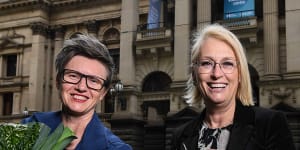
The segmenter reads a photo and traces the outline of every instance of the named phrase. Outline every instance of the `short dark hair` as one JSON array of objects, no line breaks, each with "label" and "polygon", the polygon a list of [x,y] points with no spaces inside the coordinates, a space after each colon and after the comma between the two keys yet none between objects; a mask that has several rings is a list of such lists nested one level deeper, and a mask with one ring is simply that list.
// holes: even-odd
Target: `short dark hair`
[{"label": "short dark hair", "polygon": [[62,49],[56,57],[55,65],[57,73],[56,78],[57,83],[60,89],[61,86],[63,73],[63,72],[67,63],[75,56],[83,56],[88,58],[95,59],[102,63],[106,68],[108,73],[107,78],[106,77],[107,82],[104,86],[107,88],[110,86],[114,70],[114,64],[113,60],[108,51],[107,47],[103,44],[97,39],[91,36],[80,34],[75,34],[77,35],[73,35],[70,39],[65,40],[64,45]]}]

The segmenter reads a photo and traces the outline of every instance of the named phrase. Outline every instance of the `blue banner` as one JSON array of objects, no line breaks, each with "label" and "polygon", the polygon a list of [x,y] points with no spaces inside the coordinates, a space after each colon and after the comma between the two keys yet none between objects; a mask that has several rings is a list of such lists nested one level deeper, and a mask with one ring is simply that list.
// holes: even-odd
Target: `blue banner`
[{"label": "blue banner", "polygon": [[255,1],[253,0],[224,0],[224,19],[239,18],[246,17],[255,16],[255,7],[254,5]]},{"label": "blue banner", "polygon": [[149,0],[149,6],[148,19],[147,21],[148,25],[147,27],[148,29],[159,28],[160,17],[161,7],[161,0]]}]

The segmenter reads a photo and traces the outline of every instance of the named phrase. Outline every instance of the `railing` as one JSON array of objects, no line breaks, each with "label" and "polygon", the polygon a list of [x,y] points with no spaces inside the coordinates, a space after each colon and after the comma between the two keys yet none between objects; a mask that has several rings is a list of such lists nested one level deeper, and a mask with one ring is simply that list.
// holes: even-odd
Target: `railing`
[{"label": "railing", "polygon": [[247,17],[243,18],[230,19],[218,21],[216,22],[232,30],[237,29],[242,29],[253,28],[257,27],[257,18],[255,17]]},{"label": "railing", "polygon": [[[156,23],[152,23],[148,24],[149,23],[143,24],[141,24],[137,26],[137,30],[138,32],[148,30],[162,28],[170,28],[170,25],[168,24],[163,23],[165,22],[160,22]],[[152,25],[157,25],[158,27],[157,28],[153,28],[149,29],[148,27]]]},{"label": "railing", "polygon": [[162,22],[158,23],[156,24],[158,24],[158,28],[153,28],[149,29],[147,28],[149,24],[144,24],[138,25],[137,34],[137,41],[149,40],[158,39],[171,38],[171,33],[172,35],[171,29]]}]

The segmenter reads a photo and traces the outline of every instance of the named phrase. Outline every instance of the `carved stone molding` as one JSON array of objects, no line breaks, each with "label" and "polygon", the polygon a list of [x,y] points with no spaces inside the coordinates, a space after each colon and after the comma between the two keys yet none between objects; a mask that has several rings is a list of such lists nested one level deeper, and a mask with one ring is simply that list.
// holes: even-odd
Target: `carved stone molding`
[{"label": "carved stone molding", "polygon": [[33,22],[35,23],[31,23],[30,26],[32,30],[32,34],[35,35],[41,35],[46,36],[48,28],[48,25],[41,22]]},{"label": "carved stone molding", "polygon": [[272,90],[274,91],[272,92],[274,96],[278,98],[283,100],[290,96],[292,94],[293,90],[289,88],[281,87],[277,88]]},{"label": "carved stone molding", "polygon": [[295,90],[294,88],[282,87],[276,87],[268,89],[263,88],[261,94],[264,95],[267,93],[268,94],[268,98],[269,104],[273,104],[272,103],[274,97],[280,100],[280,101],[284,101],[289,98],[291,97],[294,103],[296,102]]}]

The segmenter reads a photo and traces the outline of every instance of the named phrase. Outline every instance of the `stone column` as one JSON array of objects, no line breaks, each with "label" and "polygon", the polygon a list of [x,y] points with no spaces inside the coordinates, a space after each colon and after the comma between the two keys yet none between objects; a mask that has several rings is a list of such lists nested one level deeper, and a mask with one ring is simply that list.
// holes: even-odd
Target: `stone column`
[{"label": "stone column", "polygon": [[97,37],[98,28],[98,24],[96,20],[87,20],[89,21],[85,21],[84,24],[86,27],[88,31],[88,34],[92,36]]},{"label": "stone column", "polygon": [[47,39],[45,44],[47,44],[48,45],[45,53],[45,63],[44,68],[45,72],[45,76],[44,81],[45,79],[44,90],[44,98],[43,98],[45,102],[44,105],[44,111],[51,111],[51,100],[52,102],[51,96],[52,88],[51,90],[52,84],[52,71],[53,63],[52,57],[53,59],[52,53],[53,55],[52,46],[52,42],[54,38],[54,36],[52,30],[49,30],[47,35]]},{"label": "stone column", "polygon": [[206,26],[210,24],[211,24],[211,1],[207,0],[197,0],[197,29],[200,30],[204,28]]},{"label": "stone column", "polygon": [[121,8],[121,23],[120,46],[120,65],[119,78],[124,85],[124,89],[119,96],[126,97],[127,107],[125,111],[120,111],[114,112],[110,121],[112,131],[116,134],[127,143],[131,145],[135,149],[143,149],[143,132],[144,123],[140,115],[140,106],[136,94],[136,83],[135,76],[136,78],[135,69],[135,50],[134,45],[137,26],[139,22],[139,1],[135,0],[123,0]]},{"label": "stone column", "polygon": [[136,81],[135,76],[136,78],[135,69],[135,50],[134,45],[137,26],[139,22],[139,12],[138,14],[139,6],[138,8],[139,1],[127,0],[129,1],[122,1],[121,23],[120,46],[120,62],[119,78],[124,85],[124,92],[120,93],[125,95],[125,94],[129,95],[127,100],[127,104],[135,104],[133,105],[128,105],[127,111],[125,112],[133,114],[138,114],[139,112],[139,108],[138,101],[133,91],[137,89],[135,88],[136,84]]},{"label": "stone column", "polygon": [[178,111],[179,107],[178,107],[183,100],[173,97],[174,95],[178,95],[178,91],[183,91],[186,85],[186,80],[187,80],[189,76],[190,71],[189,65],[190,67],[190,48],[191,30],[190,32],[191,26],[191,1],[189,0],[179,0],[175,2],[175,15],[174,36],[174,79],[171,85],[171,94],[172,96],[170,100],[170,110],[169,114]]},{"label": "stone column", "polygon": [[44,63],[45,56],[45,52],[46,32],[47,28],[48,28],[46,24],[40,22],[36,22],[31,24],[32,34],[32,43],[30,65],[29,89],[28,109],[31,111],[44,111],[43,107],[45,102],[43,98],[44,92],[44,88],[43,86],[45,82],[44,81],[44,75],[45,75],[44,71],[44,67],[45,61]]},{"label": "stone column", "polygon": [[299,39],[300,31],[300,27],[299,29],[300,23],[300,1],[298,0],[287,0],[285,1],[286,11],[286,37],[287,65],[287,73],[286,77],[289,78],[300,78],[300,66],[299,68],[300,60],[300,54],[299,50],[300,46],[300,37]]},{"label": "stone column", "polygon": [[122,1],[121,21],[121,25],[120,46],[120,70],[119,74],[123,84],[128,85],[134,85],[135,83],[135,70],[134,49],[134,45],[137,26],[139,22],[138,13],[138,1],[135,1],[129,0],[127,1]]},{"label": "stone column", "polygon": [[64,41],[65,29],[63,26],[55,26],[54,28],[55,36],[54,41],[55,39],[54,52],[53,62],[52,73],[52,87],[51,106],[51,110],[60,110],[61,103],[58,95],[58,91],[56,85],[56,73],[55,63],[56,57],[61,50],[63,46]]},{"label": "stone column", "polygon": [[265,0],[263,4],[263,8],[264,16],[263,21],[264,19],[264,56],[265,60],[264,67],[265,71],[264,78],[266,80],[274,80],[279,79],[279,41],[278,12],[278,4],[277,0]]},{"label": "stone column", "polygon": [[174,36],[174,81],[185,81],[188,79],[190,60],[190,38],[191,18],[191,1],[189,0],[177,0],[175,4],[175,15]]}]

